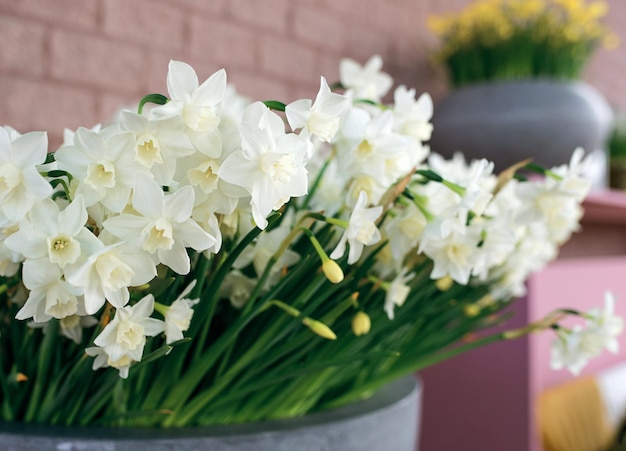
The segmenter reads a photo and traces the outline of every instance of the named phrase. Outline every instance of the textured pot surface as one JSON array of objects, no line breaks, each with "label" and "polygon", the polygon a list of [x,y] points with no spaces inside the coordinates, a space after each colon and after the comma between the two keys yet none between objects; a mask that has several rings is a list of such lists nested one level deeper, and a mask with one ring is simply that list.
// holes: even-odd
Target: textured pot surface
[{"label": "textured pot surface", "polygon": [[460,150],[467,158],[486,158],[494,161],[497,170],[501,170],[521,160],[532,157],[535,162],[548,167],[568,162],[575,147],[582,147],[588,152],[605,148],[606,139],[612,124],[612,112],[606,100],[591,86],[582,82],[564,82],[541,80],[484,83],[465,87],[451,93],[435,107],[433,121],[434,128],[431,143],[432,150],[445,156],[449,156]]},{"label": "textured pot surface", "polygon": [[55,450],[66,451],[181,451],[201,450],[222,451],[329,451],[333,450],[350,451],[386,450],[403,451],[414,451],[417,441],[421,392],[421,385],[413,377],[401,379],[385,387],[372,398],[334,410],[288,420],[220,427],[186,429],[182,430],[162,429],[106,429],[50,427],[20,424],[0,424],[0,446],[3,451]]}]

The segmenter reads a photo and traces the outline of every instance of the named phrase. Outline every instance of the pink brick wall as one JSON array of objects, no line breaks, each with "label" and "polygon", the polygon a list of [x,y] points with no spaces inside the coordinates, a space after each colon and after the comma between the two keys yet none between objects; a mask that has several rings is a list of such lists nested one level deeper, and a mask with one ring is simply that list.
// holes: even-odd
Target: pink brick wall
[{"label": "pink brick wall", "polygon": [[[315,95],[321,74],[336,81],[338,61],[345,55],[363,62],[375,52],[383,56],[386,69],[397,81],[431,93],[437,100],[446,90],[443,70],[431,66],[427,55],[437,42],[424,26],[427,15],[461,7],[471,0],[0,0],[0,123],[9,124],[21,131],[48,130],[53,147],[59,144],[64,127],[90,126],[106,119],[121,106],[134,103],[146,92],[165,92],[165,76],[169,59],[179,59],[193,64],[202,80],[221,67],[226,67],[229,78],[241,92],[254,98],[292,100],[298,97]],[[621,81],[626,67],[626,1],[610,0],[610,22],[624,43],[619,50],[598,52],[585,76],[611,99],[612,103],[626,109],[626,83]]]}]

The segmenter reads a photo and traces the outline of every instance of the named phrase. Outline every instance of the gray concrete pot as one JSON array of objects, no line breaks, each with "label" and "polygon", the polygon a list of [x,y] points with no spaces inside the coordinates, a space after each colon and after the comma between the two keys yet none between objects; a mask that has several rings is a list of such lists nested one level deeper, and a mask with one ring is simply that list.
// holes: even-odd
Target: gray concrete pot
[{"label": "gray concrete pot", "polygon": [[604,150],[607,137],[611,127],[613,115],[609,105],[597,90],[583,82],[565,82],[542,80],[492,82],[467,86],[452,92],[435,106],[433,120],[434,128],[431,143],[432,150],[445,156],[450,156],[459,150],[468,158],[486,158],[494,162],[498,171],[526,158],[533,157],[535,162],[548,167],[568,162],[574,149],[580,145],[589,153],[599,149]]},{"label": "gray concrete pot", "polygon": [[0,424],[0,449],[7,451],[53,450],[64,451],[187,451],[195,450],[226,451],[370,451],[386,450],[401,451],[415,451],[417,441],[421,400],[421,385],[413,376],[399,380],[385,387],[370,399],[340,408],[295,419],[222,427],[200,428],[178,430],[162,429],[105,429],[50,427],[20,424]]}]

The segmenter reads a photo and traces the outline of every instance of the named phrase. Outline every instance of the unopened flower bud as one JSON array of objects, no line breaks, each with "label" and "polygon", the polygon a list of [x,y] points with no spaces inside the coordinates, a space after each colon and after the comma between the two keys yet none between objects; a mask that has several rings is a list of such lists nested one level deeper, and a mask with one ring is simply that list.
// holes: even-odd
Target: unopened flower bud
[{"label": "unopened flower bud", "polygon": [[308,317],[305,317],[302,322],[305,326],[309,327],[312,331],[321,337],[331,340],[336,340],[337,336],[335,334],[328,326],[321,322]]},{"label": "unopened flower bud", "polygon": [[448,275],[442,278],[438,279],[435,284],[436,284],[436,286],[440,291],[444,291],[444,292],[450,289],[453,283],[453,279]]},{"label": "unopened flower bud", "polygon": [[477,304],[469,304],[465,306],[464,307],[464,311],[466,316],[470,317],[474,317],[478,315],[481,311],[481,307]]},{"label": "unopened flower bud", "polygon": [[360,336],[369,333],[371,326],[371,320],[368,314],[362,311],[358,311],[354,316],[352,320],[352,328],[353,332],[356,336]]},{"label": "unopened flower bud", "polygon": [[27,377],[24,373],[18,372],[16,375],[16,382],[25,382],[29,380],[28,375]]},{"label": "unopened flower bud", "polygon": [[331,259],[326,259],[322,265],[322,269],[325,275],[330,282],[335,283],[340,283],[344,278],[344,274],[341,268],[335,261]]}]

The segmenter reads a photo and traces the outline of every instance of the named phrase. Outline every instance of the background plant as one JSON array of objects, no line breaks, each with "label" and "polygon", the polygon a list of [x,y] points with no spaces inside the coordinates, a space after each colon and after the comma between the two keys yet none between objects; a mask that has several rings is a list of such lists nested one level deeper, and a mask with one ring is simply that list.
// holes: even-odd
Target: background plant
[{"label": "background plant", "polygon": [[441,47],[434,55],[436,60],[446,66],[451,84],[457,86],[489,80],[526,79],[530,78],[577,79],[592,53],[600,46],[613,47],[617,44],[617,37],[600,21],[607,11],[607,4],[601,1],[567,0],[485,0],[474,3],[461,12],[429,18],[428,26],[442,41]]}]

